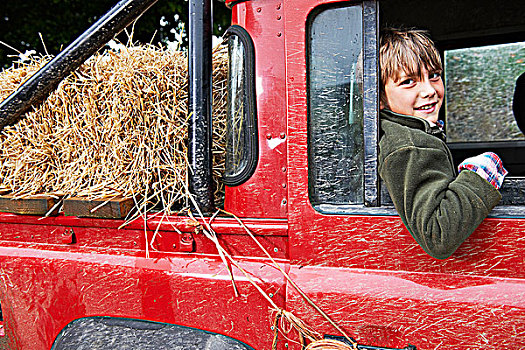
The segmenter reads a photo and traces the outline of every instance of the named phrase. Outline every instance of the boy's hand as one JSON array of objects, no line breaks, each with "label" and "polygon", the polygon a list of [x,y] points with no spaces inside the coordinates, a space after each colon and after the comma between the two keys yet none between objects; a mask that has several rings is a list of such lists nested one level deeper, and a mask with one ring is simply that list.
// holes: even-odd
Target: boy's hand
[{"label": "boy's hand", "polygon": [[467,170],[472,171],[484,178],[498,190],[501,186],[505,177],[509,172],[503,167],[501,159],[493,152],[487,152],[477,156],[465,159],[458,167],[458,171]]}]

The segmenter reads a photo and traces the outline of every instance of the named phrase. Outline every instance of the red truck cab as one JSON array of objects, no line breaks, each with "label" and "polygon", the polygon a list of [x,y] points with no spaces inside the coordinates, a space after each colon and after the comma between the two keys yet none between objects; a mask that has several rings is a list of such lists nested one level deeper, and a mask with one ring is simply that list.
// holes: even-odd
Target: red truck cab
[{"label": "red truck cab", "polygon": [[[514,45],[502,66],[525,71],[525,19],[525,8],[520,0],[497,2],[483,0],[422,2],[405,0],[357,1],[320,0],[242,0],[225,2],[232,9],[232,26],[227,33],[230,56],[226,185],[224,209],[238,217],[306,295],[364,349],[410,348],[429,349],[525,348],[525,226],[525,138],[521,135],[488,138],[479,130],[494,114],[471,110],[481,116],[463,126],[453,99],[467,100],[471,97],[453,83],[462,66],[463,51],[484,61],[484,53]],[[47,218],[0,213],[0,299],[4,332],[0,342],[6,349],[104,349],[109,348],[270,349],[274,340],[274,315],[268,302],[239,269],[231,267],[238,295],[214,243],[202,234],[201,228],[209,224],[218,235],[218,241],[241,265],[265,294],[278,306],[295,314],[324,336],[341,336],[340,332],[316,311],[273,265],[235,217],[224,215],[196,220],[188,216],[152,217],[120,228],[122,221],[62,216]],[[382,24],[413,26],[430,30],[444,57],[447,100],[442,117],[446,122],[450,148],[457,160],[488,148],[501,155],[510,173],[502,189],[503,201],[450,258],[439,261],[426,254],[405,229],[377,173],[378,132],[378,35]],[[277,332],[277,349],[302,349],[296,335]],[[500,81],[507,105],[511,106],[515,81]],[[469,87],[473,91],[477,75]]]}]

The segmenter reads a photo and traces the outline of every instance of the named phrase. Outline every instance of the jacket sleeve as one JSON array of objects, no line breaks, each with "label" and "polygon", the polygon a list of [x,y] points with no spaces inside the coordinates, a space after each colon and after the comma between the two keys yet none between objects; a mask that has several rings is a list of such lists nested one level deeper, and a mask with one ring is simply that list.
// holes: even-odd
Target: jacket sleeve
[{"label": "jacket sleeve", "polygon": [[456,177],[449,155],[444,149],[407,146],[388,154],[380,166],[380,174],[386,184],[395,206],[403,221],[414,238],[428,254],[438,259],[445,259],[451,255],[479,225],[501,198],[500,193],[488,182],[472,171],[463,171]]}]

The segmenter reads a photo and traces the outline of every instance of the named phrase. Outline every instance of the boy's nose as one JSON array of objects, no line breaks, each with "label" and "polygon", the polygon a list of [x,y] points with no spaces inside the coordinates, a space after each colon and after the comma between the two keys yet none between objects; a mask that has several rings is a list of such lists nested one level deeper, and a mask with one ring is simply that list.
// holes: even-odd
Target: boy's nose
[{"label": "boy's nose", "polygon": [[436,90],[434,86],[432,85],[430,81],[426,80],[427,81],[422,81],[421,84],[420,94],[422,98],[427,98],[432,97],[436,94]]}]

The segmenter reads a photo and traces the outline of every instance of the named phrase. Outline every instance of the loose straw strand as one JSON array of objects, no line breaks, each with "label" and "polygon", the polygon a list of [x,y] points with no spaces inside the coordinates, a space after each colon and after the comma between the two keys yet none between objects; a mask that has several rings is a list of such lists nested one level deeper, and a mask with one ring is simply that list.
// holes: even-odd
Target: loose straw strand
[{"label": "loose straw strand", "polygon": [[351,343],[356,346],[357,344],[353,339],[349,337],[343,329],[335,322],[305,294],[289,276],[284,270],[260,243],[253,234],[248,228],[238,217],[233,214],[223,210],[221,211],[228,215],[232,216],[244,229],[247,233],[255,242],[259,247],[272,262],[275,266],[283,275],[286,279],[301,296],[306,302],[310,305],[338,331]]}]

